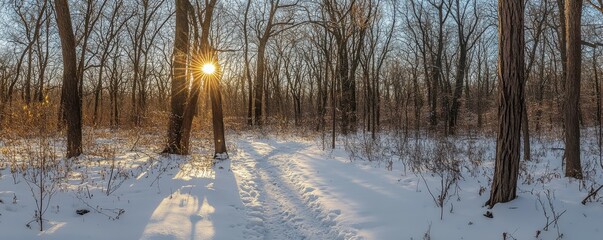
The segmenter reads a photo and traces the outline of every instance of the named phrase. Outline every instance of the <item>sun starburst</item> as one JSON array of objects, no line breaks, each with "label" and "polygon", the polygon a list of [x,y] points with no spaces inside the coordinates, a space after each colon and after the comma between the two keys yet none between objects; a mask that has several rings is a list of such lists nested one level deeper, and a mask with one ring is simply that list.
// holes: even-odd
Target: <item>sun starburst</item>
[{"label": "sun starburst", "polygon": [[215,64],[211,63],[206,63],[202,65],[201,70],[204,74],[211,75],[215,73],[216,69],[216,68]]}]

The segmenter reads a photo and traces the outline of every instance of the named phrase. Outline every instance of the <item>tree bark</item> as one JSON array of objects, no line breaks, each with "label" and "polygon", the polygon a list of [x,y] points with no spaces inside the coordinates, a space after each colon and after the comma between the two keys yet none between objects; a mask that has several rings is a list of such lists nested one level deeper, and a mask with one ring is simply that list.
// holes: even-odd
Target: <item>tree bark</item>
[{"label": "tree bark", "polygon": [[566,92],[565,97],[565,136],[566,146],[565,150],[566,166],[565,176],[578,179],[582,179],[582,173],[580,155],[580,113],[579,108],[581,73],[582,54],[581,51],[581,30],[582,0],[566,0],[565,5],[566,14],[567,62],[567,72],[565,84],[565,88]]},{"label": "tree bark", "polygon": [[166,148],[163,151],[164,153],[181,154],[183,150],[180,145],[182,134],[183,117],[188,93],[188,89],[186,85],[186,79],[187,73],[186,69],[189,47],[189,25],[187,11],[187,0],[176,0],[176,23],[175,30],[174,55],[174,60],[172,72],[171,99],[171,111],[168,129],[168,139]]},{"label": "tree bark", "polygon": [[520,133],[524,101],[523,100],[525,79],[524,74],[524,4],[524,0],[512,1],[501,0],[498,4],[499,26],[499,34],[498,59],[499,65],[498,78],[499,82],[498,89],[499,106],[498,111],[498,128],[495,169],[491,190],[490,197],[486,203],[491,209],[496,203],[512,201],[516,197],[516,192],[520,155]]},{"label": "tree bark", "polygon": [[76,157],[82,153],[82,135],[81,130],[82,126],[81,117],[81,97],[78,84],[81,83],[77,77],[77,69],[75,45],[75,39],[72,27],[71,18],[67,0],[55,0],[55,8],[57,25],[61,41],[61,45],[63,60],[63,88],[62,93],[63,105],[61,110],[65,118],[67,125],[67,158]]},{"label": "tree bark", "polygon": [[223,118],[222,103],[222,98],[220,89],[219,78],[218,76],[211,76],[206,79],[206,85],[209,89],[210,98],[212,107],[212,119],[215,151],[214,158],[221,158],[219,159],[227,158],[227,150],[225,142],[225,138]]}]

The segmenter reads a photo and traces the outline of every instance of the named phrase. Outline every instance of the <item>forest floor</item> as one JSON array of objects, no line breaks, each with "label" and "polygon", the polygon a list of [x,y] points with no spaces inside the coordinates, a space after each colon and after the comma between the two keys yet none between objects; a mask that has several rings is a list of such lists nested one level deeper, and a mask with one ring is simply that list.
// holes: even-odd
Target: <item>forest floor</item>
[{"label": "forest floor", "polygon": [[[425,239],[599,239],[603,231],[603,191],[581,204],[590,191],[603,183],[603,171],[596,142],[587,139],[582,143],[585,180],[580,181],[564,178],[562,169],[563,143],[549,139],[533,139],[532,144],[532,161],[522,163],[517,198],[511,202],[498,204],[491,210],[483,206],[488,197],[493,169],[495,143],[492,137],[422,138],[417,139],[386,136],[374,141],[360,135],[340,140],[336,149],[323,149],[322,139],[285,136],[256,136],[250,133],[227,135],[231,158],[216,162],[209,158],[211,150],[207,141],[195,140],[195,154],[187,157],[158,154],[162,137],[151,134],[129,137],[102,131],[87,139],[86,155],[70,162],[53,155],[62,155],[64,140],[17,139],[0,141],[0,239]],[[44,231],[39,231],[37,210],[42,201]],[[44,158],[46,174],[31,165],[40,164]],[[79,215],[76,210],[88,210],[87,214]],[[483,215],[488,211],[492,213],[492,218]]]}]

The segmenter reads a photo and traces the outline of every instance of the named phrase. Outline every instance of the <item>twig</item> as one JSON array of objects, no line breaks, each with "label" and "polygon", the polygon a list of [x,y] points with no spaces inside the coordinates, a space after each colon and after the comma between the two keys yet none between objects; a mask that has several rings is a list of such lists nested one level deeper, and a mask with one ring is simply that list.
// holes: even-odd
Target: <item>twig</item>
[{"label": "twig", "polygon": [[140,135],[141,134],[137,133],[137,137],[130,150],[131,151],[135,151],[133,150],[137,147],[136,146],[140,139]]},{"label": "twig", "polygon": [[423,180],[425,184],[429,194],[430,194],[433,200],[439,208],[439,203],[436,198],[431,191],[427,182],[422,173],[420,172],[419,174]]},{"label": "twig", "polygon": [[564,210],[564,211],[559,214],[560,215],[555,215],[554,219],[552,219],[554,220],[548,223],[547,224],[543,229],[547,229],[548,228],[550,224],[555,223],[559,220],[558,219],[568,210]]},{"label": "twig", "polygon": [[116,214],[116,216],[112,216],[106,213],[105,213],[98,209],[98,205],[96,208],[92,206],[87,202],[79,196],[76,195],[77,200],[78,199],[87,206],[91,209],[95,210],[94,211],[107,217],[111,220],[114,221],[118,219],[125,211],[124,209],[118,208],[117,207],[118,213],[112,212]]}]

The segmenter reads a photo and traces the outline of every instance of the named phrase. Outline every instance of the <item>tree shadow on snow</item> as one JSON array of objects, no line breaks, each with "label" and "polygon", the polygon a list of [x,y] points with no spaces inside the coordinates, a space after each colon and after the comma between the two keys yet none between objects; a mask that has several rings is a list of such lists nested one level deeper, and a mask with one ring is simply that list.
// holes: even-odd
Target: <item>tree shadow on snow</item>
[{"label": "tree shadow on snow", "polygon": [[173,192],[161,200],[156,206],[147,222],[139,236],[140,239],[242,239],[243,235],[241,228],[245,223],[244,213],[241,212],[242,206],[234,174],[230,169],[230,160],[221,161],[212,167],[207,167],[213,159],[204,159],[199,162],[191,161],[182,165],[176,174],[164,184],[173,187]]}]

